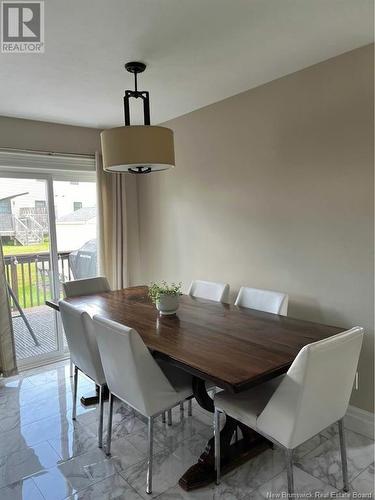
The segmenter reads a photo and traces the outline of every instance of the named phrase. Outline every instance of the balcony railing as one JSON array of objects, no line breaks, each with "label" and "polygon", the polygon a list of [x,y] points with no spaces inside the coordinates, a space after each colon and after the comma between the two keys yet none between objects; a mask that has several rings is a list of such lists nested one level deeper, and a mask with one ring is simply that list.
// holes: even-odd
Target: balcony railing
[{"label": "balcony railing", "polygon": [[[4,258],[6,277],[9,284],[18,301],[23,308],[32,307],[44,304],[45,300],[52,297],[52,281],[50,260],[50,256],[49,252],[41,252],[28,254],[5,256]],[[73,279],[69,259],[70,252],[58,252],[58,258],[59,280],[60,284],[65,281]],[[12,300],[11,307],[16,308]]]}]

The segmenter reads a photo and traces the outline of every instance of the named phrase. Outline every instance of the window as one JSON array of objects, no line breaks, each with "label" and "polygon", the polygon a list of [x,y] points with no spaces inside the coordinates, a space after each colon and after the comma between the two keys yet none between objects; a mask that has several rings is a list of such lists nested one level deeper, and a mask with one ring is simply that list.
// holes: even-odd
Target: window
[{"label": "window", "polygon": [[0,199],[0,214],[11,214],[11,205],[9,197],[4,199]]},{"label": "window", "polygon": [[40,208],[42,209],[46,208],[46,201],[44,200],[35,200],[35,207],[36,209]]}]

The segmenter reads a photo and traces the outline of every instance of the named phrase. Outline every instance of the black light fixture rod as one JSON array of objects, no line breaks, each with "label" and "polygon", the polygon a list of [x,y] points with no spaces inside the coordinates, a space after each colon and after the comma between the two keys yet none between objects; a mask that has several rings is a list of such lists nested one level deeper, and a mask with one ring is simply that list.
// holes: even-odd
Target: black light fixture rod
[{"label": "black light fixture rod", "polygon": [[125,91],[124,102],[124,116],[125,126],[130,126],[130,112],[129,99],[129,95],[126,94],[130,91]]},{"label": "black light fixture rod", "polygon": [[135,90],[126,90],[124,97],[124,110],[125,126],[130,126],[130,107],[129,102],[130,98],[140,98],[143,100],[144,120],[144,125],[150,125],[150,114],[149,95],[149,91],[138,91],[137,74],[143,72],[147,66],[143,63],[139,62],[130,62],[125,64],[126,70],[134,74],[135,84]]},{"label": "black light fixture rod", "polygon": [[149,97],[149,93],[148,91],[143,93],[144,94],[142,98],[143,98],[144,110],[144,125],[150,125],[150,112]]}]

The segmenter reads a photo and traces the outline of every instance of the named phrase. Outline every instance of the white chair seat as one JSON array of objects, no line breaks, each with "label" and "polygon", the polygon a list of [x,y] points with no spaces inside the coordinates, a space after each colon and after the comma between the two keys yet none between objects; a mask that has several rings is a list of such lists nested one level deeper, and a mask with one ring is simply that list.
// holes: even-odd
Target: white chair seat
[{"label": "white chair seat", "polygon": [[214,399],[216,407],[220,410],[252,428],[256,428],[256,420],[267,404],[270,398],[278,387],[285,375],[280,376],[246,391],[237,394],[229,393],[225,391],[216,394]]}]

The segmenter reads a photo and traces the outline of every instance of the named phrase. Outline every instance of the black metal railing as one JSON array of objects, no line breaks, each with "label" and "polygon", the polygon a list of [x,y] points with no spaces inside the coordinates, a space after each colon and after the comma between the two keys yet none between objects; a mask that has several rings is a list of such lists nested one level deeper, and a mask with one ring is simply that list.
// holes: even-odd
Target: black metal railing
[{"label": "black metal railing", "polygon": [[[9,255],[4,257],[5,270],[7,281],[18,301],[23,308],[29,307],[33,307],[44,304],[45,301],[53,296],[52,289],[52,275],[50,255],[49,252],[41,252],[17,255]],[[58,252],[58,259],[59,281],[60,283],[73,279],[69,259],[70,252]],[[13,300],[10,307],[14,308]]]}]

